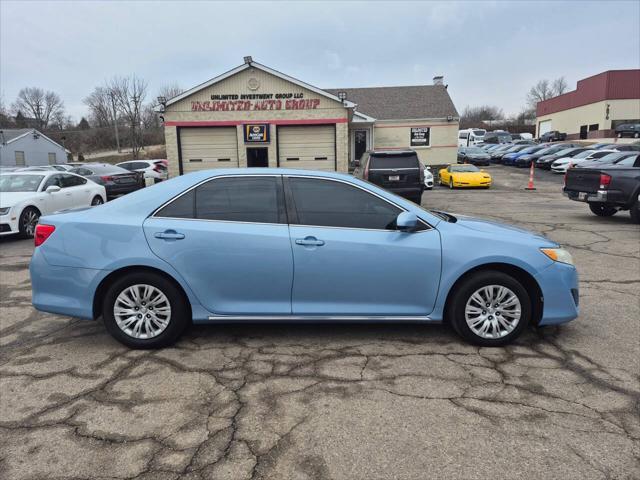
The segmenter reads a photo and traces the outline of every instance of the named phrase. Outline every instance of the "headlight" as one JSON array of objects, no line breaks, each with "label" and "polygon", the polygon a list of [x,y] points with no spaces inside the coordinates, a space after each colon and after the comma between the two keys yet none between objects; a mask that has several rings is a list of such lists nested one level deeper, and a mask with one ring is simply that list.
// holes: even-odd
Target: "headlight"
[{"label": "headlight", "polygon": [[571,254],[567,250],[560,248],[542,248],[541,250],[546,256],[555,261],[571,265],[574,265],[573,260]]},{"label": "headlight", "polygon": [[3,207],[5,208],[0,208],[0,216],[3,216],[8,214],[10,210],[11,207]]}]

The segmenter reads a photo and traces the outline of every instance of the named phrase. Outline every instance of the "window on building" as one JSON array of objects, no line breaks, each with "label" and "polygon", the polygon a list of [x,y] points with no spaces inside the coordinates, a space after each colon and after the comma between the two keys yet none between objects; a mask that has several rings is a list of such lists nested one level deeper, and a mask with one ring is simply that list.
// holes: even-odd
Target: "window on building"
[{"label": "window on building", "polygon": [[15,158],[16,166],[24,166],[26,165],[25,160],[25,155],[24,151],[15,151]]},{"label": "window on building", "polygon": [[589,131],[595,131],[599,130],[599,124],[593,124],[589,125]]},{"label": "window on building", "polygon": [[402,210],[386,201],[359,188],[340,182],[329,180],[302,178],[290,178],[289,180],[300,225],[374,229],[394,229],[396,217]]},{"label": "window on building", "polygon": [[54,152],[49,152],[48,155],[48,161],[49,165],[54,165],[57,163],[56,158],[56,153]]}]

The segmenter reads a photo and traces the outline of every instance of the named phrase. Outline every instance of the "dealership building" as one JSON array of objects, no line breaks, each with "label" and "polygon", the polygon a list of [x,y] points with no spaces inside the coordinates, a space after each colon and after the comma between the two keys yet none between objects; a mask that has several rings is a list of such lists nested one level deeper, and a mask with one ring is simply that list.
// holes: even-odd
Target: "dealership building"
[{"label": "dealership building", "polygon": [[556,130],[567,134],[567,139],[593,139],[614,137],[616,125],[630,123],[640,123],[640,70],[610,70],[578,81],[576,90],[539,102],[536,111],[536,129],[538,137],[549,131]]},{"label": "dealership building", "polygon": [[432,85],[392,87],[325,89],[318,88],[253,61],[251,57],[245,57],[243,64],[171,99],[161,99],[170,174],[175,175],[203,169],[241,167],[282,167],[347,172],[351,162],[368,149],[414,149],[424,164],[455,164],[459,116],[441,77],[435,77]]}]

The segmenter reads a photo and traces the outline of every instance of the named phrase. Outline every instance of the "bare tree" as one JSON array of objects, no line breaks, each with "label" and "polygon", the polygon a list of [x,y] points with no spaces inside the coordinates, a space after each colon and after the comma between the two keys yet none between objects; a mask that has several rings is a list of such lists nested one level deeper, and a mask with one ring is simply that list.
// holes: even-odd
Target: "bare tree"
[{"label": "bare tree", "polygon": [[59,95],[54,92],[35,87],[29,87],[21,89],[15,102],[12,106],[13,111],[17,113],[19,111],[35,118],[39,128],[46,129],[53,118],[64,114],[64,104]]},{"label": "bare tree", "polygon": [[504,111],[497,106],[485,105],[473,107],[467,106],[461,114],[460,123],[462,128],[477,126],[484,122],[491,122],[504,119]]},{"label": "bare tree", "polygon": [[158,92],[157,97],[163,97],[168,100],[174,97],[179,95],[184,92],[184,89],[180,87],[177,83],[173,83],[168,85],[163,86]]},{"label": "bare tree", "polygon": [[537,103],[562,94],[566,92],[568,85],[564,77],[560,77],[550,82],[549,80],[545,79],[538,81],[529,91],[527,95],[527,103],[529,107],[535,109],[537,105]]},{"label": "bare tree", "polygon": [[568,85],[565,78],[564,77],[560,77],[556,79],[555,79],[552,84],[552,89],[555,97],[556,96],[560,95],[566,92],[568,88]]},{"label": "bare tree", "polygon": [[132,153],[134,160],[138,158],[142,145],[141,123],[142,105],[146,96],[147,87],[147,83],[134,75],[127,77],[115,77],[109,82],[107,87],[112,96],[118,111],[127,121],[130,131]]},{"label": "bare tree", "polygon": [[107,127],[112,125],[115,119],[112,117],[114,116],[109,89],[105,87],[96,87],[90,95],[83,99],[83,103],[89,108],[90,116],[93,125],[99,127]]}]

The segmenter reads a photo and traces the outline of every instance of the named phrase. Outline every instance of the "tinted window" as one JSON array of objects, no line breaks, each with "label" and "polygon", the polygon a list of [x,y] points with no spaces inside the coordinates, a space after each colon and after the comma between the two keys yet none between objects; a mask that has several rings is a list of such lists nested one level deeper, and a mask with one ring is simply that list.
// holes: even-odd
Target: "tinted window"
[{"label": "tinted window", "polygon": [[184,218],[195,218],[195,190],[192,190],[187,193],[179,197],[158,211],[159,212],[155,215],[159,217]]},{"label": "tinted window", "polygon": [[281,213],[283,211],[282,190],[276,177],[237,177],[235,178],[224,178],[212,180],[196,188],[196,218],[210,220],[218,220],[269,223],[284,223]]},{"label": "tinted window", "polygon": [[69,170],[73,173],[74,173],[85,176],[88,175],[93,175],[93,173],[92,171],[88,169],[83,167],[78,167],[80,168],[75,168],[71,170]]},{"label": "tinted window", "polygon": [[57,186],[61,188],[62,188],[62,175],[60,174],[55,174],[57,175],[53,175],[48,178],[43,186],[42,190],[44,191],[50,186]]},{"label": "tinted window", "polygon": [[637,166],[636,163],[638,159],[638,157],[634,156],[630,156],[616,163],[616,165],[620,166],[624,166],[628,167]]},{"label": "tinted window", "polygon": [[304,178],[290,178],[289,180],[298,217],[298,224],[305,225],[375,229],[394,229],[396,217],[402,210],[375,196],[359,188],[336,181]]},{"label": "tinted window", "polygon": [[373,155],[371,156],[369,168],[371,169],[404,168],[419,168],[419,162],[416,154],[412,154],[410,155],[399,155],[379,156]]},{"label": "tinted window", "polygon": [[64,174],[62,177],[61,181],[62,185],[63,188],[84,185],[87,181],[86,179],[73,175],[68,174]]},{"label": "tinted window", "polygon": [[107,175],[111,174],[112,175],[125,173],[129,173],[129,171],[125,169],[118,166],[112,165],[87,165],[83,168],[90,169],[94,174],[101,175]]}]

